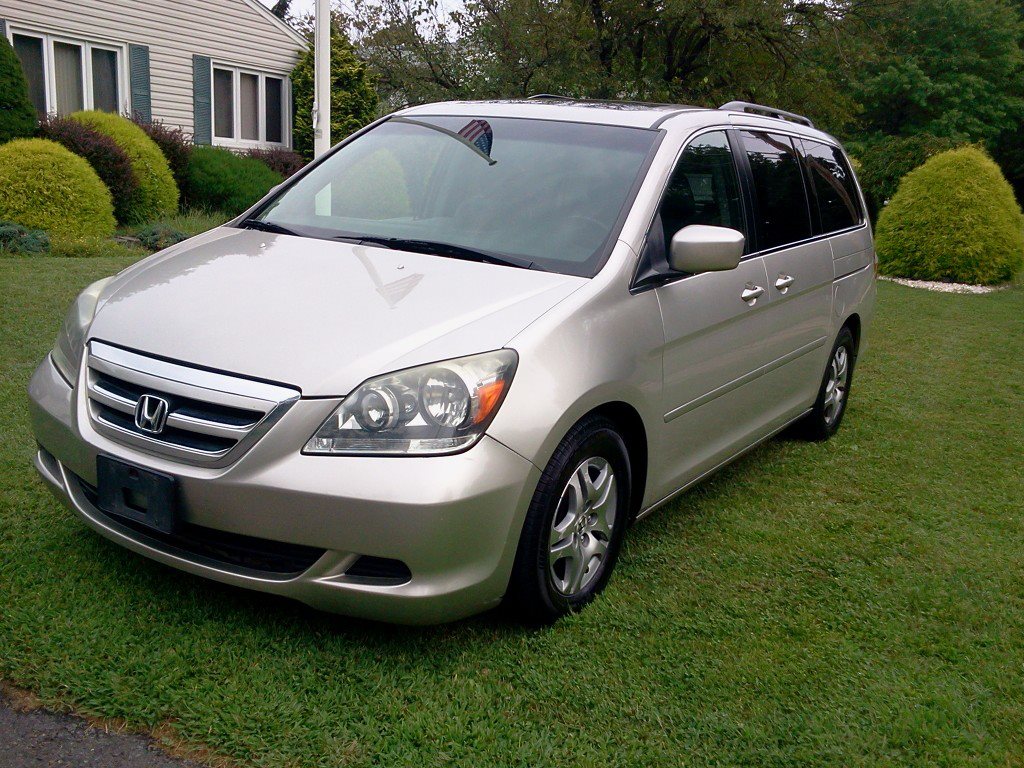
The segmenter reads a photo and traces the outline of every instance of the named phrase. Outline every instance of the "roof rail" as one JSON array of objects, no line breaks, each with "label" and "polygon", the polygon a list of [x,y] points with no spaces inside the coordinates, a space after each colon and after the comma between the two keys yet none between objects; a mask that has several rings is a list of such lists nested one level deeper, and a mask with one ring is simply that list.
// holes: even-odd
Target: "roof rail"
[{"label": "roof rail", "polygon": [[754,103],[742,101],[732,101],[719,106],[719,110],[746,112],[760,114],[775,118],[799,123],[809,127],[814,128],[813,122],[808,118],[798,114],[775,108]]},{"label": "roof rail", "polygon": [[560,100],[577,101],[582,100],[574,97],[557,94],[543,93],[533,94],[527,97],[527,100],[542,100],[549,99]]}]

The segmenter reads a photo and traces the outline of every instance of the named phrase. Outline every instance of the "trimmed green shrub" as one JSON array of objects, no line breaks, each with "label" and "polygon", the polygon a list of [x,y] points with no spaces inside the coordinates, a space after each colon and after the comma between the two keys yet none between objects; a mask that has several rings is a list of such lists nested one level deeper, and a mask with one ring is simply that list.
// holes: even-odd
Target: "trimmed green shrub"
[{"label": "trimmed green shrub", "polygon": [[40,122],[39,136],[59,143],[71,151],[87,160],[110,191],[113,199],[115,218],[121,223],[129,222],[132,213],[131,204],[138,192],[139,184],[128,156],[111,138],[98,132],[79,121],[66,117],[50,116]]},{"label": "trimmed green shrub", "polygon": [[50,248],[50,241],[46,232],[41,230],[27,228],[15,223],[0,221],[0,253],[27,255],[34,255],[48,252]]},{"label": "trimmed green shrub", "polygon": [[133,121],[149,136],[160,149],[168,163],[176,184],[180,192],[184,187],[188,163],[194,146],[190,136],[178,127],[169,126],[158,120],[147,122],[137,120]]},{"label": "trimmed green shrub", "polygon": [[269,149],[259,149],[255,148],[247,151],[244,156],[259,160],[286,179],[303,168],[307,162],[302,156],[293,150],[281,148]]},{"label": "trimmed green shrub", "polygon": [[899,136],[885,137],[859,153],[861,167],[855,169],[863,190],[872,222],[877,221],[879,213],[896,192],[902,178],[934,155],[964,145],[962,141],[925,134],[903,137]]},{"label": "trimmed green shrub", "polygon": [[995,163],[982,151],[974,147],[965,147],[936,155],[904,178],[894,196],[881,213],[876,234],[876,243],[881,271],[888,275],[916,279],[979,284],[994,284],[1012,279],[1024,262],[1024,219],[1010,186]]},{"label": "trimmed green shrub", "polygon": [[114,231],[115,223],[110,192],[87,161],[55,142],[43,139],[17,139],[0,147],[0,219],[12,221],[29,228],[45,230],[53,237],[108,236]]},{"label": "trimmed green shrub", "polygon": [[63,258],[94,258],[117,257],[131,257],[137,260],[147,257],[151,252],[136,243],[124,242],[106,237],[84,236],[86,237],[55,237],[51,244],[51,256]]},{"label": "trimmed green shrub", "polygon": [[34,134],[37,121],[36,111],[29,97],[27,83],[17,55],[5,37],[0,36],[0,144],[16,138],[28,138]]},{"label": "trimmed green shrub", "polygon": [[192,153],[186,176],[185,196],[189,205],[209,211],[221,211],[231,216],[237,215],[255,203],[273,187],[283,180],[280,174],[274,172],[258,160],[233,154],[228,150],[206,146],[198,146]]},{"label": "trimmed green shrub", "polygon": [[[346,37],[334,30],[331,39],[330,91],[331,95],[331,144],[335,144],[374,119],[378,100],[366,63],[357,56],[354,48]],[[311,116],[314,98],[314,54],[311,46],[302,54],[291,75],[294,99],[293,148],[308,160],[313,159],[313,132]]]},{"label": "trimmed green shrub", "polygon": [[137,126],[129,120],[119,115],[98,111],[74,112],[70,117],[110,138],[127,154],[139,185],[138,190],[128,203],[125,222],[136,224],[175,213],[178,205],[178,189],[166,159],[158,146]]},{"label": "trimmed green shrub", "polygon": [[162,224],[154,224],[138,231],[135,235],[142,245],[152,251],[158,251],[188,239],[189,235],[173,227]]}]

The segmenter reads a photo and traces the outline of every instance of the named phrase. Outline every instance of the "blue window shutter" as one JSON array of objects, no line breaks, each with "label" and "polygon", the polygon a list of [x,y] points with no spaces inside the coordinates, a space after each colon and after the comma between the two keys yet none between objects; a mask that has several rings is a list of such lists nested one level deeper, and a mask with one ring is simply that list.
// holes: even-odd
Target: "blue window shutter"
[{"label": "blue window shutter", "polygon": [[0,37],[6,37],[6,22],[4,19],[0,19]]},{"label": "blue window shutter", "polygon": [[132,116],[147,124],[152,121],[151,91],[150,76],[150,62],[149,47],[140,45],[130,44],[128,52],[129,57],[130,95]]},{"label": "blue window shutter", "polygon": [[203,56],[193,55],[193,95],[194,117],[194,143],[208,145],[212,143],[211,58]]}]

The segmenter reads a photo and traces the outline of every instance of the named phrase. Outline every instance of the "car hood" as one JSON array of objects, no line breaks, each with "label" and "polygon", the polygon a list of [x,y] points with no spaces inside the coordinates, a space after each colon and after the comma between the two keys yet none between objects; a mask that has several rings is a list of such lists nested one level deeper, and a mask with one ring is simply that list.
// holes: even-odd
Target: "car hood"
[{"label": "car hood", "polygon": [[530,323],[588,281],[583,278],[394,250],[224,227],[166,250],[120,273],[103,292],[88,336],[145,353],[194,365],[295,386],[308,396],[342,396],[372,376],[424,363],[501,348]]}]

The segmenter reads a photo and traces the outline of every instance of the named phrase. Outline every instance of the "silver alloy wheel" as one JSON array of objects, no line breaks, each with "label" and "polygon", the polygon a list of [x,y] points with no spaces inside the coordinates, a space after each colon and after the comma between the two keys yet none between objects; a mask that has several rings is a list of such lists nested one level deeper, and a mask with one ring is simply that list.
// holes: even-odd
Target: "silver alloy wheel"
[{"label": "silver alloy wheel", "polygon": [[840,345],[836,349],[830,364],[828,380],[826,384],[823,411],[825,421],[830,427],[835,423],[842,411],[849,382],[849,352],[846,346]]},{"label": "silver alloy wheel", "polygon": [[567,597],[574,596],[590,585],[603,569],[617,516],[618,493],[614,470],[606,458],[592,457],[583,461],[572,474],[561,495],[553,519],[549,539],[548,567],[551,579],[558,592]]}]

